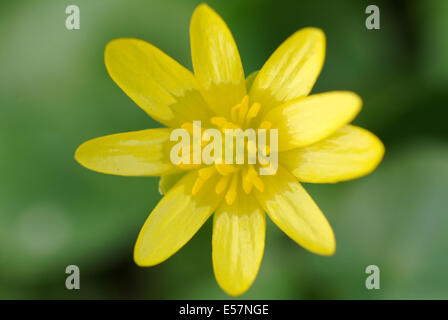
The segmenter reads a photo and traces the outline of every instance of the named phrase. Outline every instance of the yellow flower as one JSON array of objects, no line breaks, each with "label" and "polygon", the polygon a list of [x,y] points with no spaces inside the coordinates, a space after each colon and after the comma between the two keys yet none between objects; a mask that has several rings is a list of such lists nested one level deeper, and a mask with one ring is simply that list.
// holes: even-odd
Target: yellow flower
[{"label": "yellow flower", "polygon": [[[139,235],[134,249],[134,261],[141,266],[153,266],[166,260],[186,244],[213,213],[212,257],[215,276],[222,289],[230,295],[239,295],[245,292],[255,280],[263,255],[265,236],[265,211],[279,228],[305,249],[320,255],[332,255],[335,251],[334,233],[324,215],[299,182],[318,183],[332,183],[364,176],[376,168],[384,155],[384,146],[378,138],[367,130],[349,124],[360,111],[362,100],[353,92],[339,91],[309,95],[322,67],[325,53],[325,35],[320,29],[310,28],[299,30],[282,43],[259,71],[245,79],[239,53],[230,31],[219,15],[203,3],[194,10],[190,26],[191,48],[194,74],[152,45],[138,39],[117,39],[110,42],[105,49],[105,62],[109,74],[125,93],[149,115],[168,127],[110,135],[87,141],[78,148],[75,155],[76,160],[85,167],[103,173],[127,176],[161,176],[160,186],[165,195],[150,214]],[[175,165],[170,160],[170,133],[175,128],[191,129],[192,121],[200,121],[208,126],[222,129],[228,127],[278,129],[278,146],[279,168],[274,175],[258,175],[255,165]]]}]

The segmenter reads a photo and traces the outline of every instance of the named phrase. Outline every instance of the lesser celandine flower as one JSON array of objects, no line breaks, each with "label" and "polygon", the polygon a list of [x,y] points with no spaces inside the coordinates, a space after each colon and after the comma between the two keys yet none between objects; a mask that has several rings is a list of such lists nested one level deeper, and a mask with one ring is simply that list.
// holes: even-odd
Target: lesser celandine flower
[{"label": "lesser celandine flower", "polygon": [[[161,176],[160,186],[164,196],[149,216],[140,233],[135,246],[134,259],[139,266],[152,266],[164,261],[186,244],[213,213],[212,259],[216,279],[224,291],[231,295],[243,294],[251,285],[257,274],[263,255],[265,236],[265,213],[292,239],[311,252],[323,255],[332,255],[335,251],[335,239],[332,229],[321,211],[299,182],[318,183],[332,183],[360,177],[371,172],[381,161],[384,151],[382,142],[369,131],[349,124],[360,110],[362,101],[354,92],[338,91],[309,95],[322,67],[325,53],[325,37],[321,29],[307,28],[298,31],[281,44],[259,71],[246,79],[236,45],[229,29],[217,13],[204,4],[197,7],[191,19],[190,32],[194,74],[152,45],[138,39],[117,39],[110,42],[105,49],[105,61],[108,72],[121,89],[149,115],[167,127],[110,135],[87,141],[77,149],[75,159],[84,166],[98,172],[127,176]],[[177,127],[192,131],[193,121],[201,121],[202,126],[212,128],[249,128],[278,129],[278,169],[272,175],[260,175],[257,167],[261,164],[173,164],[169,155],[173,145],[169,134]],[[268,142],[263,152],[270,153]]]}]

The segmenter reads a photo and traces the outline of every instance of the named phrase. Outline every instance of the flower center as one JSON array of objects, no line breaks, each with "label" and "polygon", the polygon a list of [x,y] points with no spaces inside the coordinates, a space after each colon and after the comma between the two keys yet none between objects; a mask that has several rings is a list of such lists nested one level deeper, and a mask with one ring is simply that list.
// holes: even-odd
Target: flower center
[{"label": "flower center", "polygon": [[[218,194],[225,193],[225,200],[230,205],[235,202],[239,184],[247,195],[255,188],[262,193],[265,186],[259,174],[275,174],[276,166],[273,173],[268,172],[272,169],[271,160],[272,151],[269,145],[274,140],[271,133],[268,138],[266,133],[271,130],[272,124],[267,121],[263,121],[256,130],[250,127],[260,111],[261,105],[256,102],[249,106],[249,97],[246,95],[241,102],[232,108],[230,120],[224,117],[212,117],[209,122],[218,130],[225,135],[225,145],[221,144],[220,149],[213,149],[214,159],[206,165],[202,164],[191,164],[193,155],[189,152],[181,157],[188,158],[177,165],[182,168],[189,169],[198,168],[198,174],[192,189],[192,195],[197,194],[208,180],[215,175],[219,175],[214,191]],[[210,142],[209,129],[195,128],[195,123],[184,123],[181,127],[194,135],[195,129],[202,133],[197,145],[202,155]],[[274,128],[275,134],[275,141],[277,138],[277,133]],[[275,153],[278,146],[274,146]]]}]

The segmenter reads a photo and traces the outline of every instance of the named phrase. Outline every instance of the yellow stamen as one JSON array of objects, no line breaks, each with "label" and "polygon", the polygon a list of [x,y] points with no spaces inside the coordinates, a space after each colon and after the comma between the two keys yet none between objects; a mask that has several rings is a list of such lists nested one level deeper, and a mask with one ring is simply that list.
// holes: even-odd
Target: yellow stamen
[{"label": "yellow stamen", "polygon": [[233,122],[237,122],[238,121],[237,114],[238,109],[241,108],[241,104],[238,104],[234,106],[231,110],[231,118]]},{"label": "yellow stamen", "polygon": [[[252,180],[250,176],[250,170],[248,169],[243,169],[242,174],[242,186],[245,193],[248,194],[251,192],[253,185]],[[251,167],[250,165],[249,168]]]},{"label": "yellow stamen", "polygon": [[259,190],[261,192],[265,191],[264,190],[264,184],[261,178],[257,175],[253,177],[253,184],[257,190]]},{"label": "yellow stamen", "polygon": [[242,180],[243,189],[246,194],[249,194],[251,191],[253,186],[262,193],[264,190],[264,184],[260,177],[258,175],[254,167],[255,166],[250,165],[247,169],[243,171],[243,176]]},{"label": "yellow stamen", "polygon": [[221,176],[219,181],[218,182],[216,186],[215,191],[218,194],[220,194],[225,191],[230,180],[231,175],[224,175],[222,176]]},{"label": "yellow stamen", "polygon": [[224,117],[212,117],[210,122],[220,128],[223,133],[225,130],[226,129],[238,129],[239,127],[233,123],[232,122],[228,122]]},{"label": "yellow stamen", "polygon": [[260,103],[254,103],[250,108],[247,114],[244,126],[249,126],[251,120],[257,116],[259,112],[261,107]]},{"label": "yellow stamen", "polygon": [[185,123],[181,125],[181,128],[188,131],[191,134],[193,134],[193,125],[190,121],[189,123]]},{"label": "yellow stamen", "polygon": [[244,122],[244,120],[248,111],[249,103],[249,97],[247,94],[243,99],[241,103],[241,107],[239,109],[238,118],[238,122],[241,124],[245,123]]},{"label": "yellow stamen", "polygon": [[215,167],[218,172],[222,175],[227,175],[236,171],[237,169],[236,167],[230,164],[219,164],[215,163]]},{"label": "yellow stamen", "polygon": [[239,129],[239,126],[234,124],[235,123],[229,122],[228,121],[224,127],[223,126],[223,131],[225,131],[225,129]]},{"label": "yellow stamen", "polygon": [[[242,175],[241,182],[242,188],[244,193],[249,194],[254,187],[260,191],[264,191],[264,184],[253,165],[251,164],[243,167],[229,164],[222,163],[224,159],[219,159],[220,161],[215,160],[215,164],[198,170],[198,175],[193,185],[192,190],[193,195],[198,193],[204,185],[207,180],[217,173],[221,175],[218,180],[215,186],[215,193],[220,194],[225,193],[225,202],[230,205],[234,203],[238,194],[239,176],[240,171]],[[215,116],[210,119],[210,123],[225,133],[226,129],[244,129],[250,126],[252,121],[257,117],[260,111],[261,107],[260,103],[256,102],[249,106],[250,97],[246,95],[239,104],[235,105],[231,110],[231,117],[230,122],[227,118],[220,116]],[[261,147],[262,150],[257,151],[258,146],[254,141],[249,140],[245,147],[245,151],[249,160],[249,155],[257,155],[257,152],[259,157],[269,155],[271,151],[267,145]],[[263,121],[258,128],[268,130],[272,127],[272,123],[268,121]],[[184,123],[181,127],[192,133],[195,128],[193,123]],[[186,169],[190,167],[201,167],[197,165],[187,165],[182,163],[178,166]],[[201,141],[205,142],[211,138],[203,135]],[[188,161],[192,157],[189,154],[183,157]],[[206,144],[201,143],[201,147]]]},{"label": "yellow stamen", "polygon": [[260,124],[259,129],[263,129],[268,130],[272,127],[272,123],[268,121],[264,121]]},{"label": "yellow stamen", "polygon": [[238,173],[234,173],[236,174],[233,174],[231,183],[229,187],[225,196],[226,202],[228,205],[232,205],[234,202],[236,198],[237,194],[237,187]]},{"label": "yellow stamen", "polygon": [[204,184],[206,180],[202,179],[199,176],[195,181],[195,182],[192,189],[192,195],[196,195],[202,187]]},{"label": "yellow stamen", "polygon": [[214,167],[207,167],[202,169],[198,170],[198,176],[196,179],[192,189],[192,195],[196,195],[200,190],[206,181],[216,173]]},{"label": "yellow stamen", "polygon": [[211,123],[221,128],[222,128],[227,124],[227,120],[223,117],[212,117],[210,121],[211,121]]}]

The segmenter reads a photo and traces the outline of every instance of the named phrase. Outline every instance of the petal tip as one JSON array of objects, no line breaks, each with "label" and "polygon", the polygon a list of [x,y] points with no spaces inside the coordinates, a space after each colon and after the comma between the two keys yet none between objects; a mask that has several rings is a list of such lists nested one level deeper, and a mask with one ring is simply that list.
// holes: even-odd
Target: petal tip
[{"label": "petal tip", "polygon": [[326,40],[326,36],[324,31],[322,29],[315,27],[306,27],[297,31],[298,34],[307,34],[307,37],[310,38],[315,38],[319,44],[320,42],[321,44],[323,49],[325,49]]},{"label": "petal tip", "polygon": [[235,285],[235,283],[228,282],[221,280],[215,275],[216,279],[217,282],[219,286],[224,292],[230,296],[235,297],[237,297],[242,295],[248,291],[252,284],[253,283]]},{"label": "petal tip", "polygon": [[86,165],[84,157],[85,153],[84,151],[85,151],[87,145],[87,141],[85,142],[84,142],[80,145],[79,145],[75,151],[74,156],[75,161],[77,162],[84,167],[88,168]]},{"label": "petal tip", "polygon": [[118,53],[126,52],[131,46],[147,46],[152,48],[156,48],[153,45],[141,39],[129,37],[123,37],[117,38],[111,40],[106,44],[104,52],[104,56],[107,67],[108,60],[110,62],[109,58],[112,57]]},{"label": "petal tip", "polygon": [[113,39],[108,42],[107,43],[105,47],[104,53],[105,59],[106,59],[115,48],[117,46],[125,40],[127,40],[127,38],[115,38],[117,39]]},{"label": "petal tip", "polygon": [[360,108],[361,108],[363,104],[363,100],[362,100],[361,96],[354,92],[350,92],[350,93],[355,101],[356,101],[356,103],[359,107]]},{"label": "petal tip", "polygon": [[227,294],[233,297],[237,297],[242,295],[250,288],[239,289],[235,290],[231,289],[225,289],[222,287],[221,287]]},{"label": "petal tip", "polygon": [[134,245],[133,259],[136,265],[140,267],[150,267],[158,264],[164,261],[157,261],[153,259],[150,255],[146,254],[140,244],[140,239],[137,239],[135,246]]},{"label": "petal tip", "polygon": [[205,3],[202,3],[197,6],[196,7],[193,13],[193,15],[198,12],[214,11],[209,5]]},{"label": "petal tip", "polygon": [[334,233],[332,228],[330,226],[330,230],[331,234],[325,243],[323,243],[321,248],[320,249],[317,253],[324,256],[332,256],[335,254],[336,250],[336,241]]},{"label": "petal tip", "polygon": [[311,27],[306,27],[302,29],[301,30],[301,31],[305,31],[316,34],[316,36],[320,36],[325,37],[325,34],[323,30],[317,27],[313,27],[309,26]]},{"label": "petal tip", "polygon": [[333,256],[335,254],[336,250],[336,243],[334,239],[333,239],[332,243],[326,248],[325,249],[322,253],[322,255],[327,256]]},{"label": "petal tip", "polygon": [[195,21],[205,16],[206,17],[212,15],[217,15],[217,14],[210,6],[205,3],[201,3],[194,9],[191,20],[191,24],[193,24],[193,21]]},{"label": "petal tip", "polygon": [[335,254],[336,250],[336,242],[334,236],[334,234],[331,240],[330,240],[326,243],[321,243],[318,247],[314,248],[308,248],[308,250],[315,254],[323,256],[332,256]]},{"label": "petal tip", "polygon": [[144,263],[144,261],[142,258],[141,260],[139,256],[138,258],[134,252],[134,257],[133,257],[135,264],[139,267],[147,267],[148,265]]}]

